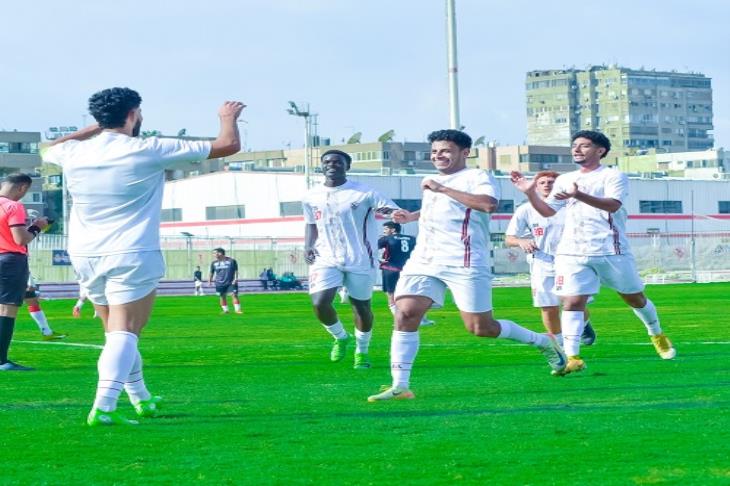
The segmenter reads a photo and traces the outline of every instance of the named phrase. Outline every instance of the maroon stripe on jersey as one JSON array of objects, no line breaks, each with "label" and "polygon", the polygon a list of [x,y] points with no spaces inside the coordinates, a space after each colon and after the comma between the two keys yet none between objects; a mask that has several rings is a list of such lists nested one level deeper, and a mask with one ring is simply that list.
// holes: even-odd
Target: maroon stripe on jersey
[{"label": "maroon stripe on jersey", "polygon": [[464,244],[464,267],[470,267],[471,255],[470,236],[468,235],[468,231],[471,213],[472,209],[468,207],[465,212],[465,216],[462,225],[462,229],[461,238]]},{"label": "maroon stripe on jersey", "polygon": [[608,221],[609,227],[613,232],[613,241],[614,251],[616,255],[620,255],[621,251],[618,231],[616,227],[614,226],[613,221],[612,213],[608,213]]},{"label": "maroon stripe on jersey", "polygon": [[368,218],[372,211],[372,208],[369,208],[364,218],[363,225],[363,241],[364,245],[367,250],[371,266],[373,268],[375,267],[373,253],[372,248],[368,240],[367,233],[367,226]]}]

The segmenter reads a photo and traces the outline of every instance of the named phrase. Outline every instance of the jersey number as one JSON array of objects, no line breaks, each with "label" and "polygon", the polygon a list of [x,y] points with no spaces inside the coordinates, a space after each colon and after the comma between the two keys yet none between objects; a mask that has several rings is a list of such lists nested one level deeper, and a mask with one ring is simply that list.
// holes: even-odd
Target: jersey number
[{"label": "jersey number", "polygon": [[408,253],[410,249],[409,241],[404,239],[400,241],[401,243],[401,251],[405,253]]}]

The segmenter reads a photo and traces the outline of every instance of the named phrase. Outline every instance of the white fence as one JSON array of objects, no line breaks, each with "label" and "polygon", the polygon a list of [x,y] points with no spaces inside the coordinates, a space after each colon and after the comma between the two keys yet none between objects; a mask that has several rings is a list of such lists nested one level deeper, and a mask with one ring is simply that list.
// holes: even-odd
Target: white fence
[{"label": "white fence", "polygon": [[[272,268],[278,276],[287,271],[299,276],[307,276],[307,267],[303,257],[303,241],[299,238],[220,238],[186,237],[162,237],[161,245],[167,265],[166,280],[190,280],[195,267],[199,265],[206,279],[212,259],[212,250],[217,247],[225,248],[227,254],[238,261],[240,279],[256,279],[264,268]],[[647,282],[697,281],[704,282],[730,280],[730,232],[699,232],[695,233],[652,233],[630,234],[629,238],[640,272]],[[70,265],[62,265],[61,253],[66,247],[66,236],[44,234],[30,245],[30,263],[32,272],[40,282],[70,282],[76,280]],[[498,237],[494,242],[493,265],[495,276],[513,276],[527,273],[528,269],[523,253],[517,248],[504,248]]]}]

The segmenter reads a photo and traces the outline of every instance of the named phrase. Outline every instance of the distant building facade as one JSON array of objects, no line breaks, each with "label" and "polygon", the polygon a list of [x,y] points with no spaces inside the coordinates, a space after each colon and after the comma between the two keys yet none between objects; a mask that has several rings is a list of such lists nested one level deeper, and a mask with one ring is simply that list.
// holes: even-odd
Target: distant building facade
[{"label": "distant building facade", "polygon": [[42,178],[38,175],[41,165],[41,159],[39,154],[40,132],[0,131],[0,180],[10,173],[21,172],[33,176],[33,183],[27,194],[22,200],[27,209],[33,209],[43,213],[44,209],[44,203],[42,185]]},{"label": "distant building facade", "polygon": [[571,133],[584,129],[594,129],[605,133],[614,143],[615,147],[636,150],[656,149],[668,152],[707,150],[713,147],[713,137],[709,132],[713,129],[712,118],[713,113],[711,79],[702,74],[640,70],[611,66],[593,66],[585,70],[573,69],[534,71],[528,72],[526,80],[528,145],[569,145]]}]

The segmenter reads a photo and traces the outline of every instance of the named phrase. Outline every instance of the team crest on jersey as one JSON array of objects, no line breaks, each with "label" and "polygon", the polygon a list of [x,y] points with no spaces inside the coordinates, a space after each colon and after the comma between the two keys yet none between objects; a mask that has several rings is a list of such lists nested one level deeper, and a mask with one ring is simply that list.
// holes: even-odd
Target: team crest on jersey
[{"label": "team crest on jersey", "polygon": [[354,202],[350,205],[352,210],[356,209],[359,205],[359,203],[358,202]]}]

